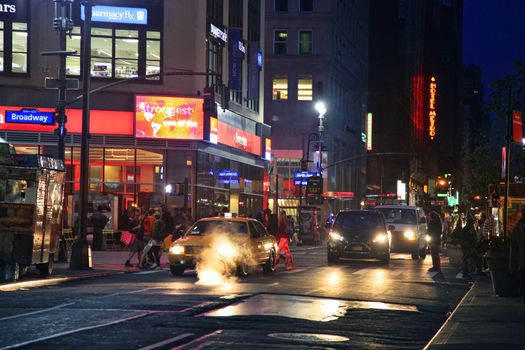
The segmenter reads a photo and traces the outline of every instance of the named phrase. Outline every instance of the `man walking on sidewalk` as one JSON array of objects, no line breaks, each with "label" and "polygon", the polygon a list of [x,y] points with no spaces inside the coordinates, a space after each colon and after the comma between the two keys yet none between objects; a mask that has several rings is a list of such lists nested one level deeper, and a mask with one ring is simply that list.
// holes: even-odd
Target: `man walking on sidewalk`
[{"label": "man walking on sidewalk", "polygon": [[525,313],[525,231],[524,227],[525,221],[525,206],[522,208],[521,219],[512,231],[510,239],[510,258],[509,267],[514,276],[517,272],[518,273],[520,285],[520,293],[523,299],[523,310]]}]

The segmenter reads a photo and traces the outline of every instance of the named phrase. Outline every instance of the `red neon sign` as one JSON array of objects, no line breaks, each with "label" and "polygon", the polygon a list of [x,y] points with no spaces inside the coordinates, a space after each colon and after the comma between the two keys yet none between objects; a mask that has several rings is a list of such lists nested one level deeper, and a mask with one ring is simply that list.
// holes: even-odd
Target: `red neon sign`
[{"label": "red neon sign", "polygon": [[136,96],[135,120],[136,124],[135,136],[139,138],[185,139],[202,140],[204,135],[203,120],[203,98],[197,98],[174,97],[160,96],[142,96]]},{"label": "red neon sign", "polygon": [[[133,112],[121,111],[99,110],[91,110],[90,115],[90,134],[121,135],[133,135]],[[5,123],[6,110],[37,109],[43,112],[54,112],[55,108],[48,108],[21,106],[0,106],[0,130],[9,131],[19,131],[34,132],[53,133],[57,125],[51,125],[26,124],[12,123]],[[68,119],[66,126],[68,133],[82,133],[82,109],[68,109],[66,112]]]},{"label": "red neon sign", "polygon": [[261,141],[260,137],[248,132],[234,127],[219,121],[218,124],[218,142],[256,155],[261,155]]}]

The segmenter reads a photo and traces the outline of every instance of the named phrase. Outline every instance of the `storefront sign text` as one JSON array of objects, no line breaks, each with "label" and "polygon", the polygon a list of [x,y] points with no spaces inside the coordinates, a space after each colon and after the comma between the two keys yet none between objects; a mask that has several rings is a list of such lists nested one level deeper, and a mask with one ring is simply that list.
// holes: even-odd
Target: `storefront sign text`
[{"label": "storefront sign text", "polygon": [[436,103],[437,85],[435,76],[430,78],[429,93],[429,136],[431,140],[434,140],[436,136],[436,120],[437,116],[436,107]]},{"label": "storefront sign text", "polygon": [[218,39],[224,43],[226,43],[228,40],[228,35],[226,31],[214,25],[215,24],[210,23],[210,29],[209,27],[210,35],[213,37],[217,39]]},{"label": "storefront sign text", "polygon": [[16,5],[14,4],[4,4],[0,3],[0,13],[16,13]]},{"label": "storefront sign text", "polygon": [[[148,13],[147,9],[143,8],[117,7],[118,6],[93,6],[92,13],[92,21],[96,22],[115,23],[128,24],[147,25]],[[85,12],[84,5],[81,5],[81,19],[85,20]]]},{"label": "storefront sign text", "polygon": [[199,140],[203,140],[203,98],[197,98],[174,97],[160,96],[144,96],[140,95],[136,97],[135,119],[136,127],[135,135],[139,138],[185,139]]},{"label": "storefront sign text", "polygon": [[218,142],[256,155],[261,156],[261,138],[258,136],[249,132],[239,129],[219,121],[218,124]]}]

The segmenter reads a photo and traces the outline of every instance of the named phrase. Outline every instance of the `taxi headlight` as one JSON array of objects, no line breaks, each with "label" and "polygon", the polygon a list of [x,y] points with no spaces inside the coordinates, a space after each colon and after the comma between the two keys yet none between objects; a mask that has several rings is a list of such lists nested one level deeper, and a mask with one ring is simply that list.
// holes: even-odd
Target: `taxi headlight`
[{"label": "taxi headlight", "polygon": [[176,255],[180,255],[184,254],[185,250],[184,246],[178,244],[173,246],[170,249],[170,253]]},{"label": "taxi headlight", "polygon": [[274,248],[274,244],[272,243],[265,243],[263,246],[265,250],[270,250],[273,246]]},{"label": "taxi headlight", "polygon": [[378,234],[377,234],[373,240],[374,243],[382,243],[386,242],[388,238],[386,234],[382,233]]},{"label": "taxi headlight", "polygon": [[416,238],[415,233],[413,231],[409,230],[408,230],[404,232],[404,237],[409,240],[415,240]]},{"label": "taxi headlight", "polygon": [[334,240],[343,241],[344,239],[344,237],[339,234],[335,232],[330,232],[329,234],[330,238]]},{"label": "taxi headlight", "polygon": [[426,235],[426,237],[425,238],[427,243],[431,242],[431,236],[430,235]]},{"label": "taxi headlight", "polygon": [[233,245],[224,243],[226,244],[222,244],[217,247],[217,253],[220,255],[218,256],[231,257],[235,255],[236,255],[237,251]]}]

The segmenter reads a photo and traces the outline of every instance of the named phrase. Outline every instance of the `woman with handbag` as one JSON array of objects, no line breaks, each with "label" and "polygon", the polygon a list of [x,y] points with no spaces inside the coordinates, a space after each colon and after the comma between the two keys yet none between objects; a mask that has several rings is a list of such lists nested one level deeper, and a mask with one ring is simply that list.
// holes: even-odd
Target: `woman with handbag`
[{"label": "woman with handbag", "polygon": [[129,219],[127,227],[127,231],[136,236],[131,244],[129,245],[130,251],[128,258],[124,265],[127,267],[133,267],[131,260],[137,253],[138,263],[140,263],[142,255],[142,251],[144,247],[143,238],[141,236],[142,230],[138,211],[134,210],[132,215]]}]

